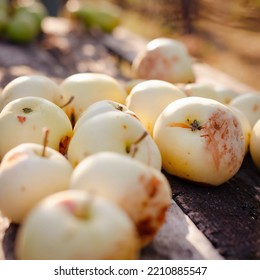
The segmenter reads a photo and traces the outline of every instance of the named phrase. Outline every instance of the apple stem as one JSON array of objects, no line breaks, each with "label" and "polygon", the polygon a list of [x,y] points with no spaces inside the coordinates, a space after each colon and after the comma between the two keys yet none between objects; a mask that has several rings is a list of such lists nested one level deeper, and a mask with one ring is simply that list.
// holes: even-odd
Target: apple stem
[{"label": "apple stem", "polygon": [[135,142],[131,144],[128,150],[129,152],[130,155],[131,153],[131,157],[134,157],[137,151],[138,151],[138,147],[137,146],[149,133],[146,131],[144,131],[144,132]]},{"label": "apple stem", "polygon": [[71,96],[69,100],[64,104],[59,107],[62,108],[62,109],[69,105],[74,99],[76,97],[72,96]]},{"label": "apple stem", "polygon": [[46,149],[48,140],[49,130],[48,128],[45,128],[43,129],[44,135],[43,147],[41,156],[44,157],[45,157],[46,153]]}]

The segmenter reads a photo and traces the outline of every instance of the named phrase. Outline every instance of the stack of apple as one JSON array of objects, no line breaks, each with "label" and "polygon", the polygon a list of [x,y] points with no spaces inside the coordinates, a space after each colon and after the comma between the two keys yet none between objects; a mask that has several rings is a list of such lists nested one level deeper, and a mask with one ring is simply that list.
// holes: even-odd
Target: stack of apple
[{"label": "stack of apple", "polygon": [[126,93],[122,86],[113,78],[103,74],[83,73],[68,77],[59,85],[47,77],[41,76],[23,76],[12,81],[3,89],[1,96],[0,129],[1,133],[0,146],[0,210],[11,222],[21,224],[15,242],[15,254],[18,259],[137,259],[142,247],[150,243],[164,222],[167,209],[171,201],[171,187],[161,171],[161,154],[151,135],[147,131],[136,115],[125,106]]},{"label": "stack of apple", "polygon": [[[161,170],[194,183],[207,186],[218,186],[232,178],[240,168],[250,143],[250,152],[257,166],[260,166],[259,144],[259,121],[252,130],[247,115],[235,107],[236,96],[227,89],[215,89],[214,92],[221,92],[221,100],[233,99],[228,103],[214,100],[211,86],[194,84],[181,89],[170,82],[159,80],[138,80],[128,94],[119,81],[107,75],[98,73],[77,73],[63,80],[60,85],[43,76],[24,76],[11,81],[2,91],[0,101],[0,135],[0,209],[12,222],[21,224],[15,244],[16,257],[20,259],[134,259],[138,257],[141,248],[151,242],[163,224],[171,199],[171,189],[169,183]],[[250,107],[251,102],[244,102],[243,108]]]},{"label": "stack of apple", "polygon": [[13,43],[20,44],[29,43],[37,38],[41,31],[41,23],[45,16],[47,16],[47,11],[45,7],[41,2],[36,0],[22,3],[16,1],[0,0],[0,37],[5,39]]}]

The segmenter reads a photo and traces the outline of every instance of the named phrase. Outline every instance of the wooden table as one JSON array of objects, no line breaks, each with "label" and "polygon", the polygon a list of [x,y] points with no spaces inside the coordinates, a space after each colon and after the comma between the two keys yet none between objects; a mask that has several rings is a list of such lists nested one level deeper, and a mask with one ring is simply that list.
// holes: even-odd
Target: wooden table
[{"label": "wooden table", "polygon": [[[199,187],[166,174],[172,186],[173,200],[167,214],[166,222],[150,245],[142,250],[140,259],[260,259],[260,175],[254,166],[249,155],[245,159],[240,171],[231,180],[217,188],[207,188]],[[45,34],[35,43],[25,46],[14,46],[4,42],[0,42],[0,87],[4,87],[9,81],[18,76],[27,74],[38,73],[46,75],[60,81],[70,75],[79,72],[102,72],[114,77],[123,83],[130,79],[129,73],[124,68],[128,69],[126,64],[131,63],[137,51],[141,49],[147,41],[122,28],[115,30],[113,36],[102,34],[96,32],[88,33],[67,21],[61,19],[47,18],[44,24]],[[194,62],[194,69],[196,76],[196,80],[216,84],[226,85],[242,93],[255,90],[200,62]],[[0,214],[0,241],[2,245],[0,249],[0,259],[14,259],[13,249],[15,237],[18,226],[11,223]]]}]

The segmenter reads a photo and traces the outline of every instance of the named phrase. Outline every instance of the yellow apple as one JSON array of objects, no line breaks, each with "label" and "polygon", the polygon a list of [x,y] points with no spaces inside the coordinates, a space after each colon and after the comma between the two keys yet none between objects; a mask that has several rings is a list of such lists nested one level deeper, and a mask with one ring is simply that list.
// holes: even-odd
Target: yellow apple
[{"label": "yellow apple", "polygon": [[154,125],[158,116],[166,106],[177,99],[185,97],[186,95],[174,85],[168,82],[160,80],[148,80],[139,83],[135,86],[133,88],[130,93],[126,99],[126,106],[132,111],[136,114],[150,134],[152,135]]},{"label": "yellow apple", "polygon": [[97,73],[78,73],[68,77],[62,82],[60,86],[63,93],[64,98],[65,102],[73,98],[73,99],[68,105],[64,107],[64,110],[67,114],[71,120],[74,125],[80,116],[87,107],[95,102],[102,100],[112,100],[124,104],[127,95],[123,87],[117,80],[110,76],[105,74]]},{"label": "yellow apple", "polygon": [[56,193],[47,197],[34,207],[19,229],[15,243],[15,254],[17,259],[24,260],[126,260],[137,259],[139,255],[139,241],[135,227],[128,215],[119,207],[115,204],[99,196],[91,195],[84,191],[80,190],[70,190]]},{"label": "yellow apple", "polygon": [[72,174],[69,187],[71,189],[77,189],[84,190],[90,193],[102,196],[117,204],[130,216],[137,228],[142,246],[144,246],[151,242],[155,235],[159,230],[165,220],[165,215],[171,201],[171,188],[165,176],[157,169],[150,167],[143,163],[125,155],[111,152],[101,152],[92,155],[86,158],[77,165]]},{"label": "yellow apple", "polygon": [[138,53],[134,59],[132,66],[133,73],[135,74],[135,78],[140,79],[155,79],[164,80],[173,83],[190,83],[195,81],[195,76],[192,67],[192,62],[191,58],[188,53],[186,46],[182,43],[174,39],[168,38],[156,38],[148,43],[143,50]]},{"label": "yellow apple", "polygon": [[168,173],[182,178],[202,184],[217,186],[227,181],[234,176],[239,169],[243,161],[245,153],[245,143],[243,137],[243,131],[239,120],[227,106],[217,101],[211,99],[199,97],[187,97],[175,101],[166,107],[157,119],[154,129],[154,139],[160,149],[162,157],[163,167]]}]

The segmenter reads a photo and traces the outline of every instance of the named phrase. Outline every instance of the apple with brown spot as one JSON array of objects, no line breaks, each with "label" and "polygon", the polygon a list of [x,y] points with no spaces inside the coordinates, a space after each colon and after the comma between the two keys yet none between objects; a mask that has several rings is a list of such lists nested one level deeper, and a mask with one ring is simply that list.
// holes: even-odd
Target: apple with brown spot
[{"label": "apple with brown spot", "polygon": [[125,155],[111,152],[101,152],[90,156],[80,162],[74,170],[71,178],[69,188],[84,190],[93,194],[105,197],[120,206],[130,216],[137,228],[142,246],[147,245],[154,237],[161,227],[165,220],[165,215],[171,201],[171,188],[165,176],[158,170]]},{"label": "apple with brown spot", "polygon": [[130,218],[122,209],[112,202],[101,197],[89,194],[82,190],[71,190],[61,192],[48,196],[33,208],[25,220],[18,232],[15,244],[15,254],[17,259],[26,260],[130,260],[138,258],[140,248],[138,236],[134,225]]},{"label": "apple with brown spot", "polygon": [[31,96],[29,97],[23,97],[9,102],[0,113],[0,129],[1,133],[0,142],[0,159],[12,148],[19,144],[29,142],[42,144],[44,136],[44,129],[48,128],[49,132],[47,146],[48,146],[65,154],[68,143],[72,135],[72,126],[69,119],[63,110],[55,104],[44,98]]},{"label": "apple with brown spot", "polygon": [[245,144],[243,136],[243,131],[239,120],[227,106],[219,102],[207,98],[197,97],[187,97],[175,101],[166,107],[159,117],[155,125],[153,136],[161,152],[162,157],[163,167],[168,173],[200,184],[217,186],[227,181],[235,175],[239,169],[243,161],[245,153]]}]

